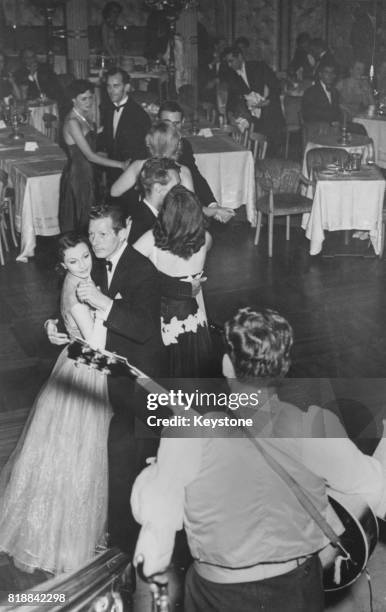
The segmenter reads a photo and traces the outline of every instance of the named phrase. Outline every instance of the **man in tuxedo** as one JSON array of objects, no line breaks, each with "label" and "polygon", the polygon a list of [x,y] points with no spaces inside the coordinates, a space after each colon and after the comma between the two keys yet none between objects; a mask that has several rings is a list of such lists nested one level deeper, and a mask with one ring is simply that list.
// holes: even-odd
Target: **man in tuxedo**
[{"label": "man in tuxedo", "polygon": [[[145,143],[145,137],[151,126],[150,118],[140,105],[130,97],[130,77],[123,69],[113,68],[107,72],[106,79],[107,100],[102,115],[101,121],[103,129],[98,138],[97,148],[106,152],[108,157],[119,161],[145,159],[148,155]],[[130,213],[130,207],[135,204],[138,198],[135,190],[130,190],[126,195],[112,202],[122,206],[126,213]],[[107,177],[108,189],[117,179],[122,171],[114,169],[107,169]]]},{"label": "man in tuxedo", "polygon": [[34,99],[39,98],[41,94],[45,95],[49,98],[60,101],[62,89],[56,75],[51,69],[49,65],[38,62],[35,52],[31,47],[26,47],[20,53],[20,58],[21,66],[14,74],[15,81],[21,92],[23,99]]},{"label": "man in tuxedo", "polygon": [[128,240],[129,244],[134,244],[142,235],[153,227],[166,195],[172,187],[180,183],[179,167],[173,160],[166,158],[151,158],[145,162],[142,168],[139,179],[143,195],[132,215],[132,222]]},{"label": "man in tuxedo", "polygon": [[331,63],[324,64],[319,72],[319,77],[318,81],[304,92],[302,103],[302,111],[303,121],[307,123],[322,122],[330,123],[339,122],[341,118],[341,111],[339,103],[339,94],[334,85],[336,77],[335,66]]},{"label": "man in tuxedo", "polygon": [[[218,221],[225,223],[231,219],[235,214],[233,210],[229,208],[219,206],[209,185],[198,169],[190,142],[185,138],[181,138],[181,151],[177,160],[181,165],[185,165],[190,171],[192,176],[194,189],[195,193],[203,207],[203,213],[208,217],[216,219]],[[179,104],[174,101],[170,100],[164,102],[160,107],[158,116],[160,120],[173,126],[180,131],[183,125],[183,111]]]},{"label": "man in tuxedo", "polygon": [[[281,90],[280,83],[272,69],[263,61],[245,61],[241,49],[235,46],[227,48],[224,52],[225,59],[230,69],[227,77],[228,89],[228,96],[227,111],[235,117],[242,116],[247,117],[249,121],[253,121],[256,131],[267,135],[269,155],[276,155],[281,144],[282,133],[284,128],[284,120],[281,108],[280,97]],[[256,111],[252,114],[244,97],[252,92],[259,94],[263,99],[259,104],[260,112]]]}]

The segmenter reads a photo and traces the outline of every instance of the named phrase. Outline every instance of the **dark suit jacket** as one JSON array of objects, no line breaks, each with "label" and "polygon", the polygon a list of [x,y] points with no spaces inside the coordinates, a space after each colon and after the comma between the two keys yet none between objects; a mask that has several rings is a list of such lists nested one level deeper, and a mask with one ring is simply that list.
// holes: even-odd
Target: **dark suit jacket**
[{"label": "dark suit jacket", "polygon": [[280,98],[281,88],[280,83],[272,69],[263,61],[249,61],[245,63],[247,79],[249,83],[249,88],[242,77],[233,70],[229,71],[228,82],[229,93],[228,97],[227,110],[236,115],[241,114],[245,116],[249,115],[244,96],[252,91],[264,96],[264,86],[267,85],[269,92],[268,98],[270,103],[267,107],[263,108],[260,119],[253,119],[255,125],[256,131],[266,134],[269,140],[278,140],[284,125],[284,120],[281,108]]},{"label": "dark suit jacket", "polygon": [[[131,247],[127,246],[117,265],[109,288],[107,288],[107,275],[106,268],[97,262],[93,270],[93,278],[103,293],[113,299],[114,303],[105,324],[107,332],[106,350],[115,352],[127,358],[131,363],[151,376],[159,374],[162,361],[163,348],[160,330],[160,307],[161,299],[159,287],[158,272],[150,261]],[[119,293],[122,298],[116,297]]]},{"label": "dark suit jacket", "polygon": [[302,113],[303,119],[306,123],[315,122],[324,122],[331,123],[335,121],[340,121],[341,117],[341,112],[339,104],[339,92],[334,88],[331,89],[331,94],[332,102],[331,105],[324,90],[320,82],[319,82],[307,89],[304,93],[302,101]]},{"label": "dark suit jacket", "polygon": [[186,139],[182,137],[182,145],[181,152],[178,159],[179,163],[186,166],[190,171],[192,175],[194,190],[202,206],[207,206],[211,203],[216,202],[214,195],[205,178],[201,174],[196,164],[191,143]]},{"label": "dark suit jacket", "polygon": [[[37,70],[37,77],[39,84],[40,90],[50,98],[56,100],[60,100],[63,92],[57,76],[52,70],[49,65],[40,63],[39,62]],[[22,67],[16,71],[14,76],[15,80],[18,85],[28,85],[27,96],[28,99],[35,99],[39,97],[41,93],[34,81],[29,80],[29,71],[24,67]]]},{"label": "dark suit jacket", "polygon": [[[98,139],[97,148],[106,152],[109,158],[120,161],[142,159],[146,159],[148,155],[145,143],[145,137],[151,126],[151,122],[148,115],[139,104],[129,97],[127,104],[123,110],[120,118],[115,136],[113,134],[113,117],[115,110],[115,106],[108,100],[107,105],[102,117],[102,124],[103,130]],[[110,184],[116,180],[121,172],[118,168],[108,172],[108,178]]]},{"label": "dark suit jacket", "polygon": [[139,201],[132,214],[132,223],[128,240],[128,243],[131,245],[135,243],[144,233],[153,228],[153,227],[157,218],[152,211],[143,201]]}]

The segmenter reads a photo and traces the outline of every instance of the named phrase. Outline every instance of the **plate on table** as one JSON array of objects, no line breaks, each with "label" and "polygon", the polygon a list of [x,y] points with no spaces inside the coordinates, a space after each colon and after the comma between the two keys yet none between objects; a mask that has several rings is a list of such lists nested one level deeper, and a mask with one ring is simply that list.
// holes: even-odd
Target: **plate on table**
[{"label": "plate on table", "polygon": [[319,174],[323,176],[335,176],[337,173],[337,168],[333,169],[325,168],[327,169],[321,170],[320,169]]}]

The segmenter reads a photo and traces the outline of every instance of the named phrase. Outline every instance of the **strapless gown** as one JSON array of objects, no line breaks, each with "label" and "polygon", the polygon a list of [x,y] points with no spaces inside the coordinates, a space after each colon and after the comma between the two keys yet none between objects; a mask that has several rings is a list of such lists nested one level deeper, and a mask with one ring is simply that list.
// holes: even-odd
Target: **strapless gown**
[{"label": "strapless gown", "polygon": [[[67,357],[67,346],[61,353],[48,380],[36,399],[18,444],[0,475],[0,549],[10,555],[21,569],[31,572],[38,568],[55,574],[74,571],[94,557],[96,546],[104,543],[107,513],[108,479],[107,438],[110,419],[112,414],[108,398],[106,376],[83,365],[77,366]],[[76,299],[75,291],[77,280],[67,276],[64,283],[61,300],[62,314],[69,333],[80,336],[79,332],[69,310]]]},{"label": "strapless gown", "polygon": [[[196,298],[181,298],[178,294],[178,288],[182,280],[178,277],[173,277],[159,271],[161,290],[161,331],[162,339],[167,351],[169,376],[179,378],[191,378],[208,376],[212,363],[213,356],[212,345],[207,323],[206,315],[203,308],[199,306]],[[200,277],[202,273],[191,276],[191,278]]]},{"label": "strapless gown", "polygon": [[[77,145],[67,145],[67,150],[68,160],[62,174],[60,186],[59,211],[59,224],[61,232],[74,231],[87,232],[89,217],[91,207],[96,204],[96,181],[94,164],[88,161]],[[90,130],[85,137],[91,149],[95,150],[96,136],[94,132]]]}]

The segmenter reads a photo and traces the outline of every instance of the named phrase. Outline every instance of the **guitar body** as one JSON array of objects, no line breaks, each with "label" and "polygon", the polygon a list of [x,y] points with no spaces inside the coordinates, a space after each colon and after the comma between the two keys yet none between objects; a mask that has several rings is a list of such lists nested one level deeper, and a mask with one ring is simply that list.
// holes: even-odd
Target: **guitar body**
[{"label": "guitar body", "polygon": [[347,496],[329,492],[329,502],[342,523],[345,529],[340,538],[345,550],[349,553],[351,558],[347,561],[338,558],[344,553],[331,545],[327,546],[320,554],[321,561],[324,569],[323,583],[325,592],[340,590],[355,582],[365,568],[369,559],[375,548],[379,535],[378,522],[372,510],[360,496]]}]

